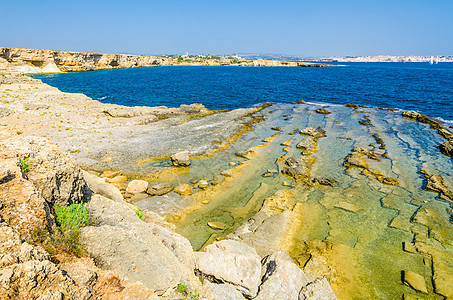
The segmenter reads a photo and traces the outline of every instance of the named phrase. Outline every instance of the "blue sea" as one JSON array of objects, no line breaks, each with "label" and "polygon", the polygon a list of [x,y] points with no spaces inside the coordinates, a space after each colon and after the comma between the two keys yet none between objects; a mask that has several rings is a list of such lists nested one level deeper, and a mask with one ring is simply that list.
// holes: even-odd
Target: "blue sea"
[{"label": "blue sea", "polygon": [[106,70],[59,74],[33,75],[38,79],[65,92],[79,92],[102,102],[133,106],[160,106],[177,107],[181,104],[201,103],[210,109],[231,109],[251,106],[267,102],[276,102],[287,103],[301,100],[331,104],[344,104],[350,102],[363,105],[384,108],[395,108],[418,111],[433,117],[453,123],[453,64],[443,63],[432,65],[425,63],[350,63],[344,67],[306,68],[296,67],[250,67],[228,66],[219,67],[189,66],[177,66]]}]

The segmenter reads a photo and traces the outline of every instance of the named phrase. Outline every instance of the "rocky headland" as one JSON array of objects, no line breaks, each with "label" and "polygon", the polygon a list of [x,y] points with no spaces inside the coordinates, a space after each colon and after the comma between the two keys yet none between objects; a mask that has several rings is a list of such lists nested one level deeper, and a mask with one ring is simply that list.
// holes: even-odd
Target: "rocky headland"
[{"label": "rocky headland", "polygon": [[[156,107],[128,107],[100,103],[80,94],[64,93],[18,71],[14,62],[0,58],[0,200],[1,229],[0,254],[0,298],[53,299],[179,299],[349,299],[360,298],[449,299],[453,297],[453,249],[452,240],[453,184],[451,161],[453,145],[451,128],[419,113],[377,109],[351,104],[344,106],[322,106],[308,103],[278,104],[227,111],[210,111],[200,104],[182,105],[178,108]],[[77,251],[63,247],[58,209],[83,202],[91,221],[80,228]]]},{"label": "rocky headland", "polygon": [[324,67],[333,65],[314,63],[291,62],[257,59],[259,60],[238,60],[233,57],[231,58],[204,57],[160,56],[132,55],[126,54],[98,53],[34,49],[16,48],[0,47],[0,58],[6,59],[10,64],[11,67],[19,71],[30,74],[35,73],[54,73],[83,71],[107,69],[161,66],[186,65],[219,66],[227,66],[231,65],[242,66],[279,66],[302,67]]}]

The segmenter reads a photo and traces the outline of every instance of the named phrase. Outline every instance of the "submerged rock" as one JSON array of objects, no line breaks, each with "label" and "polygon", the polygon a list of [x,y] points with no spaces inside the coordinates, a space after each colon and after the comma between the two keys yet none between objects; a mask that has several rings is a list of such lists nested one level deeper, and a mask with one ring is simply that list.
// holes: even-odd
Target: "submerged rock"
[{"label": "submerged rock", "polygon": [[249,159],[255,155],[256,155],[256,152],[254,150],[250,149],[246,149],[246,150],[236,152],[235,155],[239,157]]},{"label": "submerged rock", "polygon": [[416,290],[423,293],[428,294],[427,286],[424,277],[416,273],[407,270],[403,272],[404,283]]},{"label": "submerged rock", "polygon": [[180,195],[191,195],[192,192],[189,184],[183,184],[174,188],[174,192]]},{"label": "submerged rock", "polygon": [[150,185],[146,191],[146,193],[152,196],[160,196],[166,194],[170,192],[174,189],[173,185],[172,185],[168,183],[158,183],[160,184]]},{"label": "submerged rock", "polygon": [[226,225],[224,223],[220,222],[208,222],[207,224],[210,228],[218,230],[222,230],[225,229]]}]

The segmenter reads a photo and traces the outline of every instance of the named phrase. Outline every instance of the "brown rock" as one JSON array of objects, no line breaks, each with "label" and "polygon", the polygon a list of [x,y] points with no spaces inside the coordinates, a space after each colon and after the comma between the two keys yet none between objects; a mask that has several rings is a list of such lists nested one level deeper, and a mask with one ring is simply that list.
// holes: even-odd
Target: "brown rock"
[{"label": "brown rock", "polygon": [[128,185],[126,191],[127,193],[134,194],[144,193],[148,188],[149,184],[147,181],[139,180],[132,180]]},{"label": "brown rock", "polygon": [[175,186],[174,192],[181,195],[191,195],[191,189],[189,184],[183,184],[176,187]]},{"label": "brown rock", "polygon": [[315,111],[315,112],[319,114],[328,114],[332,113],[328,111],[323,108],[320,108]]},{"label": "brown rock", "polygon": [[453,200],[453,194],[444,183],[443,178],[439,175],[435,174],[430,177],[427,180],[426,190],[436,192],[441,194],[441,198]]},{"label": "brown rock", "polygon": [[453,141],[450,141],[442,143],[439,147],[440,152],[445,155],[449,156],[453,158]]},{"label": "brown rock", "polygon": [[188,151],[184,151],[175,154],[171,156],[171,164],[174,166],[189,166],[190,164],[190,160],[189,153]]},{"label": "brown rock", "polygon": [[173,185],[172,185],[168,183],[160,183],[148,187],[146,193],[152,196],[159,195],[157,196],[163,195],[170,192],[174,189]]}]

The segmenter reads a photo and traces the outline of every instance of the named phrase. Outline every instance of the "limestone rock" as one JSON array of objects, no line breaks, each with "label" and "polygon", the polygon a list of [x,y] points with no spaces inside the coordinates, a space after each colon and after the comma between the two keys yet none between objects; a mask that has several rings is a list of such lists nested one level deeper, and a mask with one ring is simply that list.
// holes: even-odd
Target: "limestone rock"
[{"label": "limestone rock", "polygon": [[182,151],[184,152],[179,152],[171,156],[171,162],[173,166],[189,166],[190,164],[189,152],[187,151]]},{"label": "limestone rock", "polygon": [[246,150],[236,152],[235,155],[239,157],[249,159],[251,158],[256,154],[254,150],[250,149],[246,149]]},{"label": "limestone rock", "polygon": [[146,191],[147,191],[149,183],[147,181],[139,180],[132,180],[128,185],[126,191],[128,193],[135,194],[142,193]]},{"label": "limestone rock", "polygon": [[170,192],[174,189],[173,185],[172,185],[168,183],[158,183],[160,184],[150,185],[146,191],[146,193],[152,196],[160,196],[166,194]]},{"label": "limestone rock", "polygon": [[439,136],[440,135],[449,141],[452,141],[453,139],[453,133],[447,129],[443,128],[442,128],[438,129]]},{"label": "limestone rock", "polygon": [[60,296],[59,299],[88,299],[91,295],[88,289],[76,285],[72,279],[58,268],[55,264],[50,261],[50,256],[42,250],[22,241],[19,234],[5,222],[0,222],[0,299],[52,299],[50,298],[40,298],[51,294]]},{"label": "limestone rock", "polygon": [[111,183],[120,183],[126,181],[127,181],[127,177],[123,175],[117,175],[110,179],[110,178],[106,180],[106,182]]},{"label": "limestone rock", "polygon": [[263,259],[262,270],[263,275],[258,295],[255,299],[259,300],[272,299],[298,299],[299,293],[304,286],[309,282],[303,271],[294,263],[286,252],[282,251],[277,252],[272,254]]},{"label": "limestone rock", "polygon": [[328,114],[332,113],[328,111],[323,108],[320,108],[315,111],[315,112],[319,114]]},{"label": "limestone rock", "polygon": [[256,296],[260,282],[261,270],[260,258],[257,254],[255,250],[251,247],[239,242],[231,240],[222,240],[206,247],[204,252],[195,253],[196,263],[198,269],[204,274],[215,277],[219,281],[232,284],[245,295],[252,298]]},{"label": "limestone rock", "polygon": [[174,192],[180,195],[185,195],[187,196],[192,194],[191,189],[189,184],[183,184],[174,188]]},{"label": "limestone rock", "polygon": [[302,289],[299,295],[299,300],[335,300],[337,299],[333,291],[328,282],[325,278],[318,278],[304,287]]},{"label": "limestone rock", "polygon": [[312,136],[308,136],[297,144],[296,148],[303,150],[303,154],[305,155],[309,155],[317,151],[316,141]]},{"label": "limestone rock", "polygon": [[409,271],[405,270],[404,272],[403,270],[404,279],[404,283],[416,290],[423,293],[428,294],[427,286],[424,277],[416,273]]},{"label": "limestone rock", "polygon": [[306,135],[311,136],[316,139],[327,136],[326,135],[326,133],[322,128],[318,128],[316,129],[312,127],[307,127],[303,129],[302,129],[299,131],[300,135]]},{"label": "limestone rock", "polygon": [[219,300],[245,300],[244,296],[232,285],[230,284],[213,284],[211,288],[211,292],[214,297],[214,299]]},{"label": "limestone rock", "polygon": [[82,171],[83,179],[84,177],[85,181],[90,189],[93,193],[102,195],[106,197],[115,201],[122,201],[124,200],[123,196],[118,188],[111,184],[105,182],[103,179],[89,173],[85,171]]},{"label": "limestone rock", "polygon": [[207,225],[213,229],[216,229],[221,230],[225,229],[226,225],[224,223],[220,222],[208,222]]},{"label": "limestone rock", "polygon": [[285,162],[285,165],[282,170],[282,173],[295,178],[298,179],[305,179],[310,177],[311,167],[314,161],[314,158],[305,156],[301,156],[299,157],[292,157],[288,158]]},{"label": "limestone rock", "polygon": [[207,180],[200,180],[200,181],[196,183],[195,187],[198,188],[203,189],[207,188],[209,184]]},{"label": "limestone rock", "polygon": [[91,195],[91,193],[84,179],[80,170],[72,159],[66,154],[58,150],[56,146],[52,145],[44,138],[27,137],[24,144],[19,146],[15,151],[22,152],[23,157],[29,157],[30,165],[30,170],[27,174],[28,179],[32,182],[34,186],[41,194],[44,199],[52,205],[56,204],[67,205],[74,202],[81,201],[87,201]]},{"label": "limestone rock", "polygon": [[427,181],[426,190],[435,192],[440,193],[441,197],[441,198],[453,200],[453,193],[448,188],[445,184],[443,178],[439,175],[435,174],[431,176],[427,179]]},{"label": "limestone rock", "polygon": [[440,152],[445,155],[449,156],[453,158],[453,141],[449,141],[442,143],[439,147]]},{"label": "limestone rock", "polygon": [[139,220],[132,209],[126,204],[113,201],[101,196],[94,196],[87,206],[90,213],[99,220],[99,226],[82,228],[81,237],[89,254],[99,263],[102,268],[115,270],[132,281],[139,281],[149,288],[155,290],[160,294],[182,282],[192,282],[196,280],[193,274],[193,268],[191,264],[193,251],[188,240],[165,228]]}]

